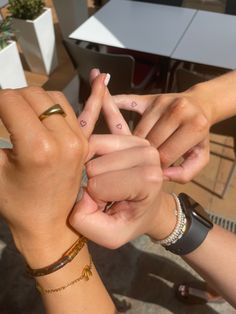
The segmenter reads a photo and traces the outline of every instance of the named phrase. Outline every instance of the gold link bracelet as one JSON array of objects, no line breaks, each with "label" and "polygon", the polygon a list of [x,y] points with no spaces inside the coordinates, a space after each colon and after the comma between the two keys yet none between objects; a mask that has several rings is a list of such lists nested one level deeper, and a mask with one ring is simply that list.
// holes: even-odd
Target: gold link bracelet
[{"label": "gold link bracelet", "polygon": [[90,257],[89,264],[85,265],[80,276],[74,280],[63,286],[57,288],[51,289],[45,289],[42,287],[37,283],[36,282],[36,287],[42,295],[43,294],[50,294],[60,292],[73,285],[81,281],[82,280],[88,281],[92,275],[92,259],[90,254]]}]

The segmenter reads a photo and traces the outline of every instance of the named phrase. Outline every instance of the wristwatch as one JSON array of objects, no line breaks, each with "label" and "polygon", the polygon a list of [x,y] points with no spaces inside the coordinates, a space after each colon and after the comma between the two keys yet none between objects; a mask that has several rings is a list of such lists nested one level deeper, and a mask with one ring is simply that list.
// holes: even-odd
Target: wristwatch
[{"label": "wristwatch", "polygon": [[202,206],[185,193],[180,193],[178,197],[181,207],[186,217],[187,221],[186,229],[183,234],[181,238],[174,243],[168,246],[164,247],[171,252],[178,255],[185,255],[193,251],[202,244],[208,233],[213,227],[213,225],[208,216],[208,215]]}]

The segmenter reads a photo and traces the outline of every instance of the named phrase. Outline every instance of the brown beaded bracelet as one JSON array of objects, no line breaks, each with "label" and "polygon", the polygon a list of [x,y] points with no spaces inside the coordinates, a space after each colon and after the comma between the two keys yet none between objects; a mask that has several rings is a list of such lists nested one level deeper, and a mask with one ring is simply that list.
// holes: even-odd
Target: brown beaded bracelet
[{"label": "brown beaded bracelet", "polygon": [[31,276],[35,277],[44,276],[52,273],[60,269],[73,260],[75,257],[84,246],[87,241],[86,237],[81,236],[62,256],[59,260],[48,266],[41,268],[37,269],[33,269],[28,266],[27,267],[28,272]]}]

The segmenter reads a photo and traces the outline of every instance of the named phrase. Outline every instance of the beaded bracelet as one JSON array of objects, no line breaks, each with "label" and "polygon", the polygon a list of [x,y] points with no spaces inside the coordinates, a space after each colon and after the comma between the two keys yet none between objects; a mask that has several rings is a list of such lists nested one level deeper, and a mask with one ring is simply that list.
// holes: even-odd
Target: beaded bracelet
[{"label": "beaded bracelet", "polygon": [[41,268],[37,269],[33,269],[28,266],[27,265],[27,270],[30,275],[34,277],[44,276],[52,273],[60,269],[73,260],[75,257],[84,246],[87,241],[86,237],[80,236],[78,240],[65,252],[59,260],[48,266]]},{"label": "beaded bracelet", "polygon": [[182,209],[180,202],[177,196],[173,193],[172,194],[172,195],[174,198],[176,205],[175,214],[177,218],[177,221],[174,229],[169,236],[164,239],[160,240],[154,240],[153,242],[160,244],[165,247],[175,243],[178,240],[182,237],[186,229],[187,224],[187,220],[185,214]]}]

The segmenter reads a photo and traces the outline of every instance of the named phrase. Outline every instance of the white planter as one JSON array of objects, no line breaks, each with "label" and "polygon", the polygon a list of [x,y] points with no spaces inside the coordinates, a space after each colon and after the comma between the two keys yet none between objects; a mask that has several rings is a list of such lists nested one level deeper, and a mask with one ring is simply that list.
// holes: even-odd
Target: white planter
[{"label": "white planter", "polygon": [[38,17],[34,21],[28,20],[17,19],[13,18],[13,27],[17,38],[23,52],[25,58],[32,72],[44,74],[49,74],[56,68],[57,64],[57,58],[55,36],[54,27],[53,23],[51,9],[47,7],[44,12]]},{"label": "white planter", "polygon": [[0,51],[0,88],[19,88],[26,87],[27,85],[22,65],[17,47],[15,42],[10,42],[8,46],[1,50]]}]

